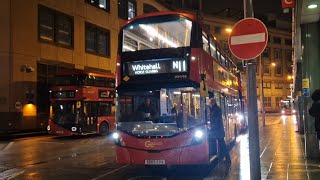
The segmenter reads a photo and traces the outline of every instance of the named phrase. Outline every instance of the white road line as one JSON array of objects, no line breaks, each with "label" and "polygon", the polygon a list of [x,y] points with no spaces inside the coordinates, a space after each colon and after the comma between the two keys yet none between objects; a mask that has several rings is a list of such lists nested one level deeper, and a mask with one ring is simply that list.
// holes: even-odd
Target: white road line
[{"label": "white road line", "polygon": [[9,178],[8,176],[8,180],[14,179],[15,178],[20,175],[24,173],[26,171],[22,171],[15,173],[11,175],[10,176]]},{"label": "white road line", "polygon": [[11,179],[15,178],[20,175],[24,173],[25,172],[24,170],[13,168],[15,169],[11,169],[1,172],[0,174],[0,178],[1,180],[4,179],[8,180]]},{"label": "white road line", "polygon": [[9,144],[5,146],[2,150],[4,151],[10,148],[14,143],[15,142],[10,142]]},{"label": "white road line", "polygon": [[124,166],[123,166],[114,170],[101,175],[95,178],[91,179],[92,180],[97,180],[103,177],[113,173],[120,170],[129,166],[130,165],[126,165]]},{"label": "white road line", "polygon": [[264,42],[265,40],[265,33],[255,33],[257,34],[252,34],[236,36],[232,36],[231,39],[231,45],[237,45],[253,43]]},{"label": "white road line", "polygon": [[47,143],[58,144],[63,144],[65,143],[57,142],[51,142],[47,141],[45,142],[41,142],[39,143],[44,143],[49,144]]}]

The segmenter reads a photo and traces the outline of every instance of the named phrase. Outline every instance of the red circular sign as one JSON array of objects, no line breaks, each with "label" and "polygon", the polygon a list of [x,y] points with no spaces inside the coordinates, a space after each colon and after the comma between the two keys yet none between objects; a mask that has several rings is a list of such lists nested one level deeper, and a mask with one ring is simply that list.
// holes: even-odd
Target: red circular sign
[{"label": "red circular sign", "polygon": [[248,60],[253,59],[257,57],[262,53],[266,46],[268,41],[268,32],[266,26],[259,20],[255,18],[245,18],[236,23],[233,28],[228,40],[229,47],[234,56],[235,56],[240,59],[244,60]]}]

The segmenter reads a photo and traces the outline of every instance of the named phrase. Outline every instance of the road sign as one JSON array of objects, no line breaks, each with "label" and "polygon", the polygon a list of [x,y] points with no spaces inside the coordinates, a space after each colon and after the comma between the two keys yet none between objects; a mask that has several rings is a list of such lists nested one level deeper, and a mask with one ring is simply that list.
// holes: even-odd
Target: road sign
[{"label": "road sign", "polygon": [[229,47],[232,53],[238,58],[244,60],[248,60],[253,59],[257,57],[262,53],[266,46],[268,41],[268,32],[266,26],[259,20],[255,18],[245,18],[236,23],[233,28],[228,40]]},{"label": "road sign", "polygon": [[288,8],[294,8],[295,6],[295,0],[282,0],[282,7],[283,9]]}]

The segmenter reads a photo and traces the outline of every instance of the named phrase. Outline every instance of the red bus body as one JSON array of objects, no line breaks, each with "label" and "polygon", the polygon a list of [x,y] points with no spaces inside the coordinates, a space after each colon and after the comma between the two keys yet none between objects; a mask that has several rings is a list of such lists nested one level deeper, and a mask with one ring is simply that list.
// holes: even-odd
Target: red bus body
[{"label": "red bus body", "polygon": [[[234,140],[238,131],[246,127],[246,123],[238,118],[240,114],[243,120],[243,106],[241,93],[240,76],[233,61],[222,51],[220,45],[210,36],[212,47],[208,45],[219,59],[212,56],[211,50],[204,50],[200,39],[204,33],[210,35],[194,15],[177,12],[157,12],[134,18],[123,25],[119,35],[119,54],[117,62],[117,91],[118,95],[117,102],[117,131],[113,135],[116,145],[116,155],[118,164],[143,165],[190,165],[209,164],[217,155],[219,150],[214,138],[210,134],[208,121],[206,101],[209,96],[217,99],[222,110],[224,124],[226,132],[225,136],[226,141],[230,142]],[[190,45],[170,48],[170,44],[173,46],[178,45],[168,38],[164,39],[170,33],[161,33],[162,28],[170,27],[176,22],[178,30],[183,23],[188,28],[192,22],[192,28],[186,30],[185,34],[190,33],[190,37],[186,37],[184,41],[190,40]],[[141,120],[143,116],[136,115],[138,106],[146,97],[151,98],[160,113],[160,118],[151,120],[149,112],[146,120]],[[161,46],[160,42],[169,44],[164,48],[152,47],[154,43],[149,44],[149,50],[147,44],[149,40]],[[143,30],[149,31],[150,38],[144,40]],[[157,33],[151,26],[154,18],[157,25]],[[161,25],[163,17],[164,23],[169,22],[165,25]],[[177,114],[171,109],[178,109]],[[142,46],[147,48],[138,50]],[[140,28],[140,32],[134,30]]]},{"label": "red bus body", "polygon": [[[56,79],[67,79],[71,77],[79,77],[84,78],[81,80],[77,79],[79,82],[83,81],[82,84],[73,84],[69,85],[62,80],[62,85],[55,85],[50,88],[50,93],[51,95],[50,100],[51,104],[50,109],[50,117],[48,125],[48,133],[51,134],[64,136],[77,135],[82,135],[96,133],[104,134],[115,129],[115,117],[113,107],[115,95],[115,86],[114,88],[115,75],[107,73],[100,73],[81,70],[69,70],[67,71],[62,71],[56,74],[55,81],[60,81]],[[94,84],[98,78],[101,80],[99,87]],[[68,119],[65,117],[70,113],[74,116]],[[105,80],[105,86],[110,81],[109,87],[104,87],[103,80]],[[64,106],[69,106],[69,109],[64,109]],[[101,105],[105,105],[100,108],[102,109],[97,110]],[[101,125],[103,125],[103,130],[101,126]],[[105,131],[107,132],[100,132]]]}]

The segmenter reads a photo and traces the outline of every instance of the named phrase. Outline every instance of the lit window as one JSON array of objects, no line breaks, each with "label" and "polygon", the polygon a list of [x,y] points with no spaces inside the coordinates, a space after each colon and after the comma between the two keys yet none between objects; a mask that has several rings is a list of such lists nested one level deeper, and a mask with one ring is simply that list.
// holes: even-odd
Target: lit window
[{"label": "lit window", "polygon": [[118,0],[118,14],[119,18],[127,20],[127,19],[131,19],[135,17],[136,15],[136,0]]},{"label": "lit window", "polygon": [[110,10],[110,0],[86,0],[86,4],[87,3],[91,5],[104,10],[109,12]]}]

